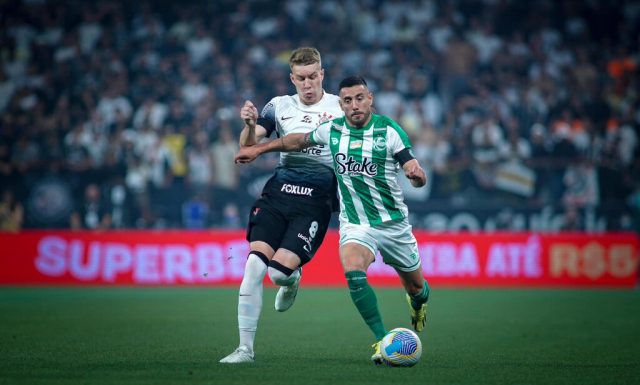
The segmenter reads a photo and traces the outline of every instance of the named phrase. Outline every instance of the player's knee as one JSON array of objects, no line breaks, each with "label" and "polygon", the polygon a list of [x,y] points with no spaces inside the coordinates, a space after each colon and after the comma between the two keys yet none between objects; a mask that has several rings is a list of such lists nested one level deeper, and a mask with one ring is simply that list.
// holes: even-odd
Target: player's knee
[{"label": "player's knee", "polygon": [[268,269],[268,273],[271,280],[274,284],[281,286],[288,286],[295,282],[296,278],[293,270],[277,262],[272,260],[269,265]]},{"label": "player's knee", "polygon": [[340,257],[344,272],[357,271],[367,271],[368,267],[373,263],[375,259],[373,253],[367,248],[359,244],[353,243],[348,243],[340,248]]},{"label": "player's knee", "polygon": [[268,273],[270,278],[273,283],[280,286],[288,286],[295,282],[295,277],[294,277],[272,267],[268,267]]},{"label": "player's knee", "polygon": [[264,254],[260,252],[252,251],[248,256],[245,268],[243,280],[253,280],[262,282],[266,273],[269,262],[269,260]]}]

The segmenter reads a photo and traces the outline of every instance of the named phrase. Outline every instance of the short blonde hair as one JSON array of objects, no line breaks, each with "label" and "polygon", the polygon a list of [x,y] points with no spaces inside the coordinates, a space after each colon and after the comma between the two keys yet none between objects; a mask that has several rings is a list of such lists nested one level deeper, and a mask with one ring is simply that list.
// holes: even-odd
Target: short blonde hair
[{"label": "short blonde hair", "polygon": [[306,65],[318,63],[322,67],[321,61],[321,57],[320,53],[316,48],[310,47],[301,47],[294,50],[291,54],[289,61],[290,68],[293,68],[294,65]]}]

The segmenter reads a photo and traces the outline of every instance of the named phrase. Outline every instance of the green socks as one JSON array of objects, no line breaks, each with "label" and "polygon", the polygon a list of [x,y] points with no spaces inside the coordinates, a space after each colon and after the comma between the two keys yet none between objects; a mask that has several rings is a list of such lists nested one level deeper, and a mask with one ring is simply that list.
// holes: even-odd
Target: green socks
[{"label": "green socks", "polygon": [[[384,327],[377,303],[377,299],[375,293],[367,281],[366,273],[361,271],[352,271],[345,274],[352,300],[365,322],[374,334],[378,342],[386,335],[387,331]],[[428,296],[428,288],[427,293]]]},{"label": "green socks", "polygon": [[425,279],[424,284],[422,291],[414,295],[410,295],[412,307],[416,310],[420,309],[421,306],[428,301],[429,297],[429,294],[430,290],[427,282]]}]

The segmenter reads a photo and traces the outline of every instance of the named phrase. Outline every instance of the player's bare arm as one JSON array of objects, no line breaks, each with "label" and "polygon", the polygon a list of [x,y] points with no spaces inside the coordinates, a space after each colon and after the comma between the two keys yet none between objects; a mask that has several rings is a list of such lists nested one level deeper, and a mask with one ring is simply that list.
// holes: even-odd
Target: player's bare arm
[{"label": "player's bare arm", "polygon": [[424,171],[421,167],[416,159],[413,159],[408,161],[403,165],[403,169],[405,173],[405,175],[409,180],[413,187],[419,188],[425,185],[427,181],[426,175]]},{"label": "player's bare arm", "polygon": [[249,163],[253,161],[262,154],[270,152],[287,152],[298,151],[314,145],[310,138],[310,133],[292,133],[278,139],[248,147],[241,147],[235,158],[235,163]]},{"label": "player's bare arm", "polygon": [[240,134],[239,143],[241,147],[256,145],[260,140],[266,136],[266,128],[256,124],[258,117],[258,111],[251,101],[247,100],[240,110],[240,118],[246,123]]}]

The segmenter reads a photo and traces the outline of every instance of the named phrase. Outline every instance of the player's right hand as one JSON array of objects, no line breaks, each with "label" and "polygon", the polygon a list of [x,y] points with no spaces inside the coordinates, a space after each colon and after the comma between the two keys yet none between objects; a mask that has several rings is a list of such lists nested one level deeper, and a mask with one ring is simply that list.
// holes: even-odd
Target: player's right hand
[{"label": "player's right hand", "polygon": [[246,100],[244,104],[240,110],[240,116],[241,118],[249,128],[255,128],[256,123],[258,116],[258,112],[256,108],[250,100]]},{"label": "player's right hand", "polygon": [[256,146],[246,146],[240,148],[234,159],[234,162],[242,164],[250,163],[256,159],[259,155],[258,151],[256,150]]}]

